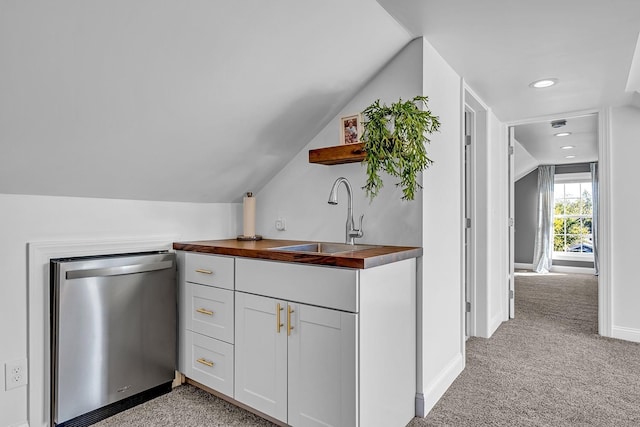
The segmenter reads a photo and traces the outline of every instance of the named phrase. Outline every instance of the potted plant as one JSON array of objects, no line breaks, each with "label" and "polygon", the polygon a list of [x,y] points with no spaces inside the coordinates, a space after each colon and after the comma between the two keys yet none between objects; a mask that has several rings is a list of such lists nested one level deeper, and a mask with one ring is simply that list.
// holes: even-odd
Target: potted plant
[{"label": "potted plant", "polygon": [[[393,103],[389,106],[377,100],[363,111],[363,123],[364,131],[362,139],[366,153],[367,181],[364,188],[368,197],[372,200],[383,186],[383,181],[380,175],[380,171],[385,171],[391,176],[400,178],[400,182],[396,184],[402,187],[403,195],[402,200],[414,200],[416,191],[422,187],[417,181],[417,175],[434,162],[427,156],[426,143],[430,142],[427,135],[439,130],[440,123],[438,116],[433,115],[427,106],[428,96],[417,96],[410,100]],[[424,106],[424,110],[419,107],[420,101]]]}]

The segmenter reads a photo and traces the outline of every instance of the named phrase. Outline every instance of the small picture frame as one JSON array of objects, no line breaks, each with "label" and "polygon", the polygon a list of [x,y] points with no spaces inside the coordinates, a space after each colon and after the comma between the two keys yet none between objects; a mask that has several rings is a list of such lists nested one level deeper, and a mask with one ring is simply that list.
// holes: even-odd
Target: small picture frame
[{"label": "small picture frame", "polygon": [[361,114],[349,115],[351,116],[342,117],[340,120],[340,144],[343,145],[353,144],[361,142],[361,138],[363,133],[362,116]]}]

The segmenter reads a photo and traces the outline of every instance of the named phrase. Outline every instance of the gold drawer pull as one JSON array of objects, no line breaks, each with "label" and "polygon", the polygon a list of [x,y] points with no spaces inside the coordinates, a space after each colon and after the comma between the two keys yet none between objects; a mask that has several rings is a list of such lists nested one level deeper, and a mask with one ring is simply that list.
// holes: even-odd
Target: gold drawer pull
[{"label": "gold drawer pull", "polygon": [[204,269],[196,269],[195,271],[199,273],[206,274],[213,274],[213,271]]},{"label": "gold drawer pull", "polygon": [[214,312],[206,309],[204,308],[198,308],[197,310],[196,308],[196,312],[207,315],[212,316],[214,315]]},{"label": "gold drawer pull", "polygon": [[198,362],[205,365],[209,367],[213,367],[215,362],[209,361],[203,358],[200,358],[196,360]]},{"label": "gold drawer pull", "polygon": [[281,316],[280,312],[284,309],[283,308],[280,304],[281,303],[277,303],[276,312],[276,321],[277,325],[276,330],[277,333],[280,333],[281,327],[284,326],[281,322]]},{"label": "gold drawer pull", "polygon": [[291,335],[291,331],[295,328],[292,326],[291,315],[293,313],[294,313],[292,306],[288,305],[287,327],[287,335],[289,336]]}]

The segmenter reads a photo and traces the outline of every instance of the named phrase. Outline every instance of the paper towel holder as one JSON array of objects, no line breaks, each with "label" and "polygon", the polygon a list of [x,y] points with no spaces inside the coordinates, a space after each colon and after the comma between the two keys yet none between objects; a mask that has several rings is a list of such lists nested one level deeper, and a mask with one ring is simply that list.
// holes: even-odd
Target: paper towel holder
[{"label": "paper towel holder", "polygon": [[[257,241],[262,239],[262,236],[255,234],[255,199],[252,192],[247,192],[245,197],[243,199],[243,234],[237,236],[237,240],[242,241]],[[249,235],[248,231],[254,234]]]}]

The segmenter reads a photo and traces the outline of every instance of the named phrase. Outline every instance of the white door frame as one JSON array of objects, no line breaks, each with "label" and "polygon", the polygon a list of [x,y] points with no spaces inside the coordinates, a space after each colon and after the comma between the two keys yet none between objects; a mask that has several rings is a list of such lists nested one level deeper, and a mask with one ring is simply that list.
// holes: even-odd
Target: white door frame
[{"label": "white door frame", "polygon": [[488,317],[489,307],[488,296],[489,292],[487,280],[488,276],[487,249],[488,239],[487,230],[488,212],[487,203],[488,181],[488,117],[490,109],[474,92],[465,82],[464,87],[464,110],[473,113],[473,125],[471,133],[471,184],[469,201],[471,205],[469,210],[471,225],[469,263],[470,272],[467,276],[470,281],[465,301],[469,301],[471,312],[467,317],[469,321],[468,335],[488,338],[490,329]]},{"label": "white door frame", "polygon": [[514,273],[515,255],[515,175],[515,148],[514,144],[515,138],[515,131],[513,126],[507,126],[508,136],[507,141],[508,147],[507,156],[508,168],[508,198],[508,233],[507,237],[508,253],[508,288],[506,297],[508,318],[511,319],[515,318],[515,277]]},{"label": "white door frame", "polygon": [[463,147],[465,162],[463,170],[465,175],[463,180],[465,192],[463,200],[465,222],[463,231],[465,244],[464,265],[465,272],[464,277],[465,290],[464,295],[465,321],[465,339],[476,334],[476,329],[475,314],[477,310],[474,306],[476,302],[475,289],[475,243],[473,222],[474,214],[474,198],[475,194],[473,180],[475,156],[474,157],[475,133],[475,113],[471,107],[465,103],[464,108],[465,117],[464,120],[464,136]]},{"label": "white door frame", "polygon": [[612,337],[612,307],[611,274],[610,268],[611,264],[611,172],[610,155],[611,133],[611,108],[607,108],[599,110],[586,110],[556,114],[510,122],[506,125],[513,126],[554,120],[560,116],[565,117],[576,117],[594,114],[598,114],[598,168],[600,189],[598,226],[599,260],[598,293],[598,331],[601,336]]}]

